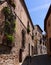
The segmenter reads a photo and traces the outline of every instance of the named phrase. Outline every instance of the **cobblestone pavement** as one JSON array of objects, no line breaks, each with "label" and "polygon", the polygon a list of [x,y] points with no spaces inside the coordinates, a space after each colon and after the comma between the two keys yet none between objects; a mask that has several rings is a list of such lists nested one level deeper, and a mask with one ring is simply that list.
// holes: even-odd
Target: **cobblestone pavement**
[{"label": "cobblestone pavement", "polygon": [[31,58],[31,62],[30,63],[30,58],[25,61],[24,61],[22,65],[51,65],[51,56],[49,56],[46,54],[47,55],[43,55],[35,56]]}]

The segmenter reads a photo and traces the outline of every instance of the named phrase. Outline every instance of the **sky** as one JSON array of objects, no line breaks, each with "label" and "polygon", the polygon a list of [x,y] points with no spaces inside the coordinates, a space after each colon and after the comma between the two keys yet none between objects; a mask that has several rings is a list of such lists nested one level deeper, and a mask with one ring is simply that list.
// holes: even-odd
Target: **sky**
[{"label": "sky", "polygon": [[29,13],[31,17],[32,21],[34,25],[38,24],[41,28],[43,31],[44,34],[44,20],[48,10],[51,3],[51,0],[25,0]]}]

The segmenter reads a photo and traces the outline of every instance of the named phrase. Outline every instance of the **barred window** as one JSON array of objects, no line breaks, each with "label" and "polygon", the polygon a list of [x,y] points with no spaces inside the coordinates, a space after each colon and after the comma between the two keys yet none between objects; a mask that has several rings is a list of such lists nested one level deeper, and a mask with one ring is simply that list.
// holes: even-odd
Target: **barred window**
[{"label": "barred window", "polygon": [[22,62],[22,49],[20,49],[19,54],[19,62]]},{"label": "barred window", "polygon": [[22,47],[25,47],[25,38],[26,40],[25,35],[25,30],[22,30]]},{"label": "barred window", "polygon": [[48,27],[50,27],[50,19],[48,22]]}]

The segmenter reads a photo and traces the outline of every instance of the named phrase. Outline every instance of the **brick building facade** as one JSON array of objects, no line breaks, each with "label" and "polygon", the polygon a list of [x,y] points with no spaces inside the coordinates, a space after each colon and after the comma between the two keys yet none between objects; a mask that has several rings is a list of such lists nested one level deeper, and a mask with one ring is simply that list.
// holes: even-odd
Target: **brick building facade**
[{"label": "brick building facade", "polygon": [[36,50],[35,51],[36,54],[40,55],[42,50],[40,50],[40,49],[42,42],[42,32],[43,32],[39,25],[35,25],[34,28],[35,28],[34,31],[35,38],[34,41]]},{"label": "brick building facade", "polygon": [[[0,30],[0,65],[19,65],[19,63],[22,63],[26,57],[27,56],[33,56],[34,54],[34,38],[33,40],[34,34],[34,26],[31,19],[28,11],[25,3],[24,0],[14,0],[15,5],[16,3],[16,7],[14,10],[13,7],[9,5],[8,0],[6,1],[8,2],[4,1],[2,2],[1,0],[0,5],[0,20],[1,24],[0,27],[1,25]],[[5,21],[5,17],[3,13],[2,14],[2,9],[5,7],[9,7],[13,10],[12,11],[16,16],[16,25],[14,35],[13,34],[14,38],[13,45],[10,46],[9,44],[7,47],[6,43],[3,44],[2,40],[3,42],[4,30],[3,31],[5,22],[3,21]]]},{"label": "brick building facade", "polygon": [[51,4],[49,8],[49,9],[45,18],[44,23],[44,29],[46,33],[46,39],[47,51],[48,54],[51,55]]},{"label": "brick building facade", "polygon": [[40,55],[48,53],[46,51],[46,47],[44,43],[43,36],[42,32],[43,32],[39,25],[35,25],[34,28],[34,45],[35,45],[34,49],[35,55]]}]

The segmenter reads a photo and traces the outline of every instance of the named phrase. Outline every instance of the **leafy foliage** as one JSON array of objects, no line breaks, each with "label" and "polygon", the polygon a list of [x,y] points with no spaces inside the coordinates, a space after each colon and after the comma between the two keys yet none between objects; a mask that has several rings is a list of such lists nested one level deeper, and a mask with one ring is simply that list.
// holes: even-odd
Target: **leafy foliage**
[{"label": "leafy foliage", "polygon": [[13,39],[14,41],[13,34],[15,30],[15,22],[16,18],[15,15],[14,15],[9,7],[4,7],[3,10],[2,10],[5,16],[5,22],[4,31],[5,37],[4,35],[6,43],[12,43]]},{"label": "leafy foliage", "polygon": [[12,0],[9,0],[8,2],[15,10],[16,5],[15,4]]},{"label": "leafy foliage", "polygon": [[10,7],[4,7],[3,10],[2,10],[5,16],[9,15],[11,12],[9,8]]},{"label": "leafy foliage", "polygon": [[27,30],[28,35],[30,31],[30,27],[28,25]]},{"label": "leafy foliage", "polygon": [[14,38],[13,37],[12,35],[6,35],[7,42],[12,43]]}]

